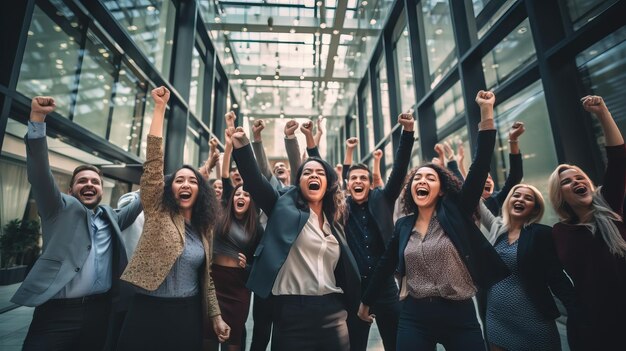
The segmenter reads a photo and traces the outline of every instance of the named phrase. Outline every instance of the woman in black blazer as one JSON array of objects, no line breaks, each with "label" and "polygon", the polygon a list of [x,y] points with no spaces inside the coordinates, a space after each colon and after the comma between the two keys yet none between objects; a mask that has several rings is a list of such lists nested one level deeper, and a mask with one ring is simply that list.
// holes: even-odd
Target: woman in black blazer
[{"label": "woman in black blazer", "polygon": [[542,350],[561,350],[560,339],[555,320],[560,314],[552,296],[551,291],[563,302],[570,316],[575,313],[575,292],[572,284],[565,274],[557,256],[551,235],[552,228],[538,223],[542,218],[545,206],[542,194],[532,185],[518,184],[511,189],[502,206],[502,217],[495,217],[484,203],[480,204],[481,223],[489,230],[488,239],[512,272],[510,276],[495,284],[478,301],[483,306],[486,334],[492,351],[525,349]]},{"label": "woman in black blazer", "polygon": [[254,254],[254,261],[247,285],[255,294],[263,298],[272,297],[274,304],[274,326],[272,338],[272,350],[334,350],[339,351],[350,349],[346,319],[348,313],[356,313],[360,292],[360,280],[356,263],[347,245],[341,222],[345,202],[333,167],[321,159],[314,157],[307,159],[298,169],[295,185],[284,192],[280,192],[273,187],[262,174],[254,158],[252,149],[243,130],[240,126],[232,135],[233,155],[244,182],[244,189],[249,192],[253,200],[269,216],[265,233]]},{"label": "woman in black blazer", "polygon": [[359,310],[359,317],[371,322],[373,317],[369,312],[369,306],[378,294],[376,287],[395,270],[400,274],[402,282],[400,296],[403,302],[398,329],[397,350],[434,350],[437,343],[442,343],[447,350],[484,350],[485,346],[472,299],[478,289],[486,289],[508,275],[509,271],[493,248],[473,222],[472,216],[478,204],[488,172],[496,134],[493,118],[493,105],[496,99],[492,92],[479,91],[476,99],[481,111],[481,122],[479,126],[477,153],[463,186],[452,173],[436,165],[427,164],[412,171],[405,189],[404,201],[405,213],[414,213],[398,220],[386,252],[380,260],[368,289],[364,295]]}]

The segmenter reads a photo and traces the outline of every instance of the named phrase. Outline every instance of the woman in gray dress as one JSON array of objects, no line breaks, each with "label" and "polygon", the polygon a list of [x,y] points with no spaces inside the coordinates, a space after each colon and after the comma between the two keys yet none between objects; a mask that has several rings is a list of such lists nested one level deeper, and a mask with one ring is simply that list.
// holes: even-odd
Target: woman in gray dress
[{"label": "woman in gray dress", "polygon": [[575,314],[574,289],[570,281],[566,276],[556,254],[549,226],[538,224],[544,214],[544,201],[540,192],[533,185],[519,184],[512,188],[504,202],[502,209],[502,217],[495,217],[481,201],[480,206],[481,222],[489,231],[488,238],[513,274],[493,285],[482,297],[486,334],[491,350],[561,350],[560,339],[555,320],[560,315],[550,291],[554,293],[565,305],[569,314]]}]

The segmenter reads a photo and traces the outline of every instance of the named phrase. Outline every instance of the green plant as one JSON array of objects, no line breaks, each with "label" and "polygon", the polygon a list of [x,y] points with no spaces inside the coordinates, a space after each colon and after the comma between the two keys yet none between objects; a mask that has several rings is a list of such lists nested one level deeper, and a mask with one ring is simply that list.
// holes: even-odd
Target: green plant
[{"label": "green plant", "polygon": [[24,260],[27,255],[34,250],[38,249],[38,241],[40,233],[40,226],[38,221],[34,220],[22,221],[18,219],[13,219],[4,226],[0,240],[0,254],[1,259],[0,266],[6,268],[16,265],[20,265],[24,264]]}]

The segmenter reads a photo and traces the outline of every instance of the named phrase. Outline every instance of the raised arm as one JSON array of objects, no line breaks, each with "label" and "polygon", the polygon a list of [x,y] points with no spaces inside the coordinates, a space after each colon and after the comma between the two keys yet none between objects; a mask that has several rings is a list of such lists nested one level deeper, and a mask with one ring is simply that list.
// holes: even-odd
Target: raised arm
[{"label": "raised arm", "polygon": [[626,153],[624,145],[624,140],[617,126],[602,97],[598,96],[586,96],[581,99],[584,109],[595,115],[601,125],[605,137],[607,157],[607,167],[605,173],[602,194],[605,199],[614,211],[623,216],[624,199],[626,188]]},{"label": "raised arm", "polygon": [[316,122],[316,132],[314,136],[314,139],[315,145],[319,147],[323,133],[324,133],[322,124],[324,119],[322,118],[318,118]]},{"label": "raised arm", "polygon": [[483,190],[484,184],[487,178],[488,173],[495,143],[496,132],[493,117],[493,108],[495,101],[495,96],[493,92],[480,90],[476,97],[476,102],[480,106],[481,118],[479,125],[479,130],[477,144],[477,151],[459,195],[459,205],[467,215],[471,215],[475,210]]},{"label": "raised arm", "polygon": [[348,179],[348,175],[349,169],[352,164],[353,160],[353,155],[354,151],[358,145],[359,140],[355,137],[350,137],[345,141],[346,148],[343,166],[342,168],[342,172],[343,179]]},{"label": "raised arm", "polygon": [[254,158],[250,144],[243,128],[238,127],[231,136],[234,150],[233,155],[240,174],[244,182],[244,189],[249,192],[256,205],[259,207],[270,217],[274,206],[279,197],[279,193],[262,174],[257,164],[253,159]]},{"label": "raised arm", "polygon": [[50,97],[42,96],[37,96],[32,99],[31,104],[31,111],[28,126],[28,133],[25,139],[27,154],[27,175],[29,182],[32,186],[33,194],[37,203],[38,212],[42,218],[48,218],[56,213],[64,207],[63,199],[60,191],[55,181],[50,168],[48,156],[48,151],[45,127],[45,118],[47,114],[51,113],[55,110],[56,106],[54,99]]},{"label": "raised arm", "polygon": [[462,175],[463,179],[465,179],[467,175],[467,170],[466,170],[464,161],[465,157],[465,150],[463,144],[461,140],[457,140],[456,144],[457,146],[457,150],[455,159],[456,159],[460,174]]},{"label": "raised arm", "polygon": [[313,121],[308,120],[300,126],[300,131],[304,134],[306,139],[307,147],[306,153],[307,153],[309,157],[317,157],[321,158],[317,145],[315,142],[313,134]]},{"label": "raised arm", "polygon": [[219,160],[220,154],[217,148],[217,139],[212,137],[209,143],[209,148],[210,146],[209,154],[208,158],[202,166],[199,171],[207,180],[210,178],[211,173],[215,167],[219,164]]},{"label": "raised arm", "polygon": [[509,132],[509,138],[508,142],[510,147],[509,161],[510,165],[509,171],[505,182],[503,186],[497,194],[493,197],[496,203],[493,207],[497,209],[496,213],[498,213],[510,191],[514,186],[520,183],[523,177],[523,164],[519,146],[519,137],[524,133],[525,129],[523,122],[515,122]]},{"label": "raised arm", "polygon": [[492,235],[497,235],[497,233],[492,233],[492,228],[496,223],[498,217],[494,216],[488,207],[484,203],[483,201],[479,201],[478,209],[480,214],[480,221],[483,226],[489,231],[489,235],[486,236],[488,240],[492,243],[495,241]]},{"label": "raised arm", "polygon": [[381,159],[383,155],[383,151],[379,149],[378,149],[373,152],[373,155],[372,180],[373,180],[372,184],[373,188],[384,187],[384,183],[382,177],[380,163],[381,165]]},{"label": "raised arm", "polygon": [[298,122],[294,120],[289,120],[286,124],[284,130],[285,138],[284,140],[289,162],[290,166],[290,177],[292,185],[294,185],[297,173],[297,171],[300,166],[302,161],[300,155],[300,150],[298,142],[295,133],[299,126]]},{"label": "raised arm", "polygon": [[155,104],[152,120],[147,138],[148,140],[146,159],[144,166],[143,173],[140,180],[140,194],[142,203],[146,213],[157,211],[162,201],[164,184],[164,154],[162,146],[163,123],[167,103],[171,94],[167,88],[162,86],[153,90],[150,92]]},{"label": "raised arm", "polygon": [[254,121],[252,128],[253,133],[253,137],[252,148],[253,148],[257,163],[263,175],[269,180],[270,180],[273,175],[271,170],[269,166],[269,162],[266,155],[263,144],[261,132],[265,129],[265,121],[260,119]]},{"label": "raised arm", "polygon": [[464,181],[464,176],[461,172],[453,150],[449,142],[443,142],[443,147],[445,152],[445,156],[446,166],[459,180]]},{"label": "raised arm", "polygon": [[403,129],[399,145],[396,151],[392,171],[383,191],[388,201],[393,204],[400,194],[408,169],[414,142],[414,127],[415,121],[412,114],[407,113],[398,115],[398,122],[402,125]]}]

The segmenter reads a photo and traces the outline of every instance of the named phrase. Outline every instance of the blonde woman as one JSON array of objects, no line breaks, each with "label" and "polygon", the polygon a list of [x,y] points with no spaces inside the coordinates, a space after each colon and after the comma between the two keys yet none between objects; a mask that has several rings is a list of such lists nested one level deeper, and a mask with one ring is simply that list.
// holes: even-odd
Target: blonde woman
[{"label": "blonde woman", "polygon": [[575,295],[573,286],[564,273],[556,254],[551,235],[551,227],[539,224],[545,209],[543,196],[533,185],[517,184],[509,192],[502,206],[502,217],[495,217],[482,201],[479,206],[481,222],[489,231],[488,239],[510,270],[511,275],[492,286],[479,300],[483,308],[486,333],[491,350],[520,350],[524,349],[543,350],[561,350],[560,339],[555,320],[560,314],[552,296],[551,291],[564,303],[570,315],[575,314]]},{"label": "blonde woman", "polygon": [[553,237],[558,255],[568,275],[572,278],[581,307],[586,326],[576,332],[583,349],[599,349],[612,350],[623,349],[623,333],[626,328],[626,239],[626,227],[623,220],[623,204],[626,184],[626,150],[622,136],[602,98],[598,96],[587,96],[581,99],[584,109],[594,114],[602,127],[606,142],[607,166],[602,187],[597,189],[585,172],[576,166],[564,164],[557,167],[550,177],[549,182],[550,199],[561,221],[553,226]]}]

